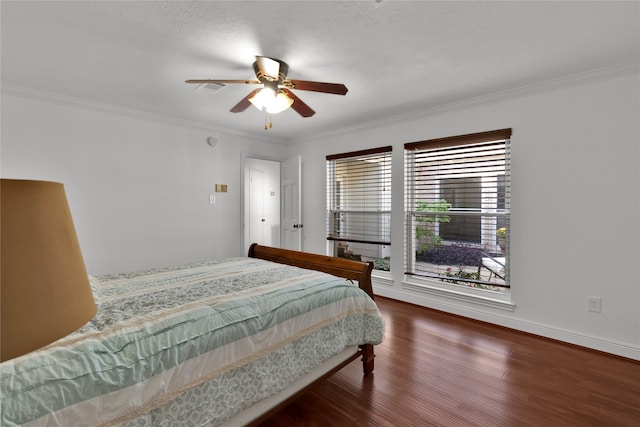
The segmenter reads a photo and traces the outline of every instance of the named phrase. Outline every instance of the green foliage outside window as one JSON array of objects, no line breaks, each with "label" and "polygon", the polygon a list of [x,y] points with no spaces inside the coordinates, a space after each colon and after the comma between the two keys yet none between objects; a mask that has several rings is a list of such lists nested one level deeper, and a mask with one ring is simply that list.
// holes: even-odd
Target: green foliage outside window
[{"label": "green foliage outside window", "polygon": [[[440,245],[442,240],[440,236],[436,234],[433,229],[435,223],[445,223],[450,222],[450,217],[447,215],[433,214],[435,215],[416,215],[416,220],[418,224],[416,227],[416,237],[419,245],[417,251],[419,255]],[[438,201],[429,203],[422,201],[417,201],[416,212],[448,212],[453,206],[445,199],[439,199]]]}]

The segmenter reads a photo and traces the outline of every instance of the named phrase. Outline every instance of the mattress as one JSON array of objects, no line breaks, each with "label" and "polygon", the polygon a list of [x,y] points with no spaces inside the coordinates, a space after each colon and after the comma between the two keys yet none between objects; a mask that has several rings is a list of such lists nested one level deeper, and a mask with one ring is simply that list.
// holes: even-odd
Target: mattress
[{"label": "mattress", "polygon": [[99,311],[94,319],[74,333],[42,349],[0,364],[1,426],[56,426],[132,426],[219,425],[247,408],[280,391],[349,346],[381,343],[385,326],[374,302],[350,281],[323,273],[252,258],[239,257],[171,268],[90,278]]}]

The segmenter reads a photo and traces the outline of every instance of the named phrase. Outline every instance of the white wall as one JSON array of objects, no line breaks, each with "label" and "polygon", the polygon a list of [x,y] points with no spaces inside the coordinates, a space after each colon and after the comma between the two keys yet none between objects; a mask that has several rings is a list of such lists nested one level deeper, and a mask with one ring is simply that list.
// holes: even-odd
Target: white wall
[{"label": "white wall", "polygon": [[[480,102],[310,140],[289,148],[246,138],[119,111],[2,90],[0,176],[64,182],[88,271],[95,275],[241,254],[241,187],[242,156],[278,160],[302,154],[304,250],[319,253],[326,252],[325,209],[325,195],[325,155],[393,144],[392,282],[388,285],[375,284],[376,293],[626,356],[640,359],[640,138],[639,75],[633,75],[523,95],[499,101]],[[403,228],[403,143],[494,129],[512,127],[512,298],[516,311],[508,312],[408,290],[402,286]],[[585,299],[591,295],[602,297],[602,313],[587,312]],[[207,203],[216,183],[228,184],[229,193],[218,193],[216,206]],[[215,149],[205,143],[209,134],[220,139]]]},{"label": "white wall", "polygon": [[[61,98],[36,96],[29,92],[3,89],[2,99],[0,173],[3,178],[41,179],[64,183],[88,273],[97,274],[125,271],[233,256],[243,255],[241,236],[241,158],[247,156],[276,160],[285,158],[284,147],[177,122],[173,122],[87,102],[67,102]],[[216,205],[209,205],[209,194],[214,194],[215,183],[228,185],[228,193],[216,193]],[[212,134],[219,140],[214,148],[207,145],[206,138]]]},{"label": "white wall", "polygon": [[[493,99],[382,124],[307,140],[295,147],[303,158],[303,194],[324,194],[325,155],[393,144],[392,284],[374,284],[375,293],[634,358],[640,359],[640,192],[639,188],[640,140],[639,75],[626,75],[559,88],[523,93],[499,100]],[[414,291],[403,287],[403,143],[509,127],[513,129],[512,146],[511,295],[516,311],[510,312]],[[304,251],[326,253],[324,197],[303,197]],[[602,297],[602,313],[587,312],[587,296]]]}]

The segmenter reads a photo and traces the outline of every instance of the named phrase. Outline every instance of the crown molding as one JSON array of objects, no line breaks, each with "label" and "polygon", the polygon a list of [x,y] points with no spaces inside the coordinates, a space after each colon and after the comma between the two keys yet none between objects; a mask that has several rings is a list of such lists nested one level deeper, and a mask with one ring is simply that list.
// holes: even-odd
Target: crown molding
[{"label": "crown molding", "polygon": [[198,121],[179,118],[173,116],[165,115],[97,101],[43,90],[4,82],[2,82],[0,88],[2,94],[45,100],[57,104],[84,108],[98,111],[114,113],[132,117],[166,123],[189,128],[196,128],[230,134],[262,142],[278,144],[283,144],[283,140],[266,137],[259,137],[251,133]]},{"label": "crown molding", "polygon": [[640,62],[635,60],[531,84],[429,107],[414,111],[385,117],[335,129],[307,135],[297,139],[275,139],[271,137],[260,137],[251,133],[198,121],[189,120],[86,99],[3,82],[0,87],[2,92],[13,95],[30,97],[47,100],[56,103],[115,113],[192,128],[197,128],[230,134],[258,141],[276,144],[294,145],[300,143],[308,142],[315,139],[331,137],[365,129],[411,120],[454,110],[466,109],[482,104],[488,104],[549,91],[597,82],[623,76],[640,73]]},{"label": "crown molding", "polygon": [[415,119],[450,111],[470,108],[482,104],[488,104],[535,94],[597,82],[640,73],[640,61],[635,60],[557,78],[473,97],[438,105],[428,107],[407,113],[388,116],[384,118],[361,122],[354,125],[321,132],[306,136],[293,143],[300,143],[308,142],[315,139],[340,135],[356,131]]}]

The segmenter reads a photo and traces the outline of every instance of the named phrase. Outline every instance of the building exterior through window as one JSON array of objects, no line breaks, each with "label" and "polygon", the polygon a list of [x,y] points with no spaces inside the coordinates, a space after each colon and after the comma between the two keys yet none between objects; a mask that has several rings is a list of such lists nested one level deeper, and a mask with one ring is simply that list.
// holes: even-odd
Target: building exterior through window
[{"label": "building exterior through window", "polygon": [[509,287],[510,195],[510,145],[511,129],[500,130],[405,144],[405,274],[415,279],[437,284],[505,293]]}]

